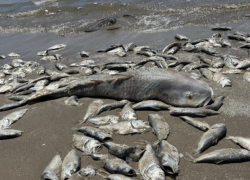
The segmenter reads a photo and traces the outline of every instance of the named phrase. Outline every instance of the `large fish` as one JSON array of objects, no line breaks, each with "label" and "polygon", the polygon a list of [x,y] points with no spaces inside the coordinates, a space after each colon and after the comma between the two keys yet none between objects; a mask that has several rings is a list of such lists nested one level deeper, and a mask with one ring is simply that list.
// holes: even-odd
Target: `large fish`
[{"label": "large fish", "polygon": [[0,107],[0,111],[7,110],[12,108],[21,106],[29,102],[46,97],[56,98],[75,95],[78,97],[101,97],[117,99],[125,99],[134,101],[153,100],[158,100],[171,105],[185,107],[192,107],[205,106],[212,99],[213,91],[204,81],[193,79],[188,74],[177,72],[170,70],[163,70],[156,68],[143,68],[135,70],[130,70],[126,72],[114,75],[103,74],[101,75],[92,75],[78,80],[71,83],[65,87],[59,88],[56,90],[43,89],[28,97],[18,102]]}]

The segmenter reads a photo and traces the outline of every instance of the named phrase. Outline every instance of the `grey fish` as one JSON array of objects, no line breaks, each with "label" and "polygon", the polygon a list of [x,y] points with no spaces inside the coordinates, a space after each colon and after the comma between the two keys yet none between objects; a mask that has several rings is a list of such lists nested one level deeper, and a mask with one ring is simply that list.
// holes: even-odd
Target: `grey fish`
[{"label": "grey fish", "polygon": [[239,74],[244,73],[244,70],[237,69],[231,68],[223,68],[223,71],[222,69],[221,73],[226,74]]},{"label": "grey fish", "polygon": [[144,153],[142,157],[139,161],[139,169],[142,176],[144,180],[165,180],[165,174],[163,170],[161,169],[159,160],[158,159],[156,156],[154,151],[151,145],[149,143],[146,147],[146,151]]},{"label": "grey fish", "polygon": [[218,26],[216,27],[211,28],[211,30],[220,31],[229,31],[233,29],[230,27]]},{"label": "grey fish", "polygon": [[81,51],[80,54],[81,57],[89,57],[89,53],[85,51]]},{"label": "grey fish", "polygon": [[227,149],[222,149],[213,151],[209,153],[207,153],[193,160],[194,163],[212,163],[216,164],[229,163],[234,163],[239,162],[250,161],[250,151],[243,149],[239,149],[225,148]]},{"label": "grey fish", "polygon": [[107,52],[107,54],[116,55],[121,56],[119,57],[123,57],[127,56],[127,55],[123,48],[121,47],[119,47],[117,48]]},{"label": "grey fish", "polygon": [[90,155],[94,153],[96,153],[101,149],[102,145],[101,143],[93,138],[83,135],[78,135],[74,134],[73,137],[73,143],[76,148],[81,151],[85,153],[83,154]]},{"label": "grey fish", "polygon": [[230,78],[220,72],[216,72],[215,74],[214,72],[213,81],[215,81],[217,83],[221,84],[223,88],[224,87],[228,86],[230,87],[232,86],[232,82],[231,82]]},{"label": "grey fish", "polygon": [[79,105],[77,96],[72,96],[70,97],[64,101],[65,104],[71,106],[79,106],[80,104]]},{"label": "grey fish", "polygon": [[89,126],[83,126],[81,127],[76,131],[84,133],[86,135],[94,138],[98,140],[103,142],[105,141],[112,140],[112,136],[97,128]]},{"label": "grey fish", "polygon": [[42,61],[53,61],[57,60],[55,56],[49,55],[50,56],[45,56],[40,59]]},{"label": "grey fish", "polygon": [[10,125],[14,123],[24,115],[28,110],[29,109],[22,109],[24,110],[19,110],[11,113],[3,117],[0,121],[0,129],[6,129],[10,127]]},{"label": "grey fish", "polygon": [[151,51],[150,47],[148,46],[137,46],[133,48],[133,50],[135,53],[139,51]]},{"label": "grey fish", "polygon": [[213,115],[217,115],[220,113],[218,112],[213,110],[201,108],[183,108],[171,107],[170,110],[170,115],[177,116],[183,116],[200,117],[204,117]]},{"label": "grey fish", "polygon": [[69,179],[72,175],[73,174],[79,170],[81,165],[81,159],[77,154],[77,153],[74,149],[72,150],[67,154],[62,163],[61,180],[65,180]]},{"label": "grey fish", "polygon": [[167,138],[169,134],[170,130],[168,123],[166,122],[165,121],[160,115],[156,114],[149,114],[148,120],[153,129],[153,131],[157,137],[157,139],[161,141],[162,140],[168,139]]},{"label": "grey fish", "polygon": [[150,127],[145,121],[137,120],[132,120],[130,121],[123,121],[113,124],[106,125],[102,126],[99,126],[99,128],[104,130],[108,132],[110,134],[114,133],[113,132],[117,134],[121,134],[123,135],[127,134],[142,133],[147,131]]},{"label": "grey fish", "polygon": [[196,151],[197,153],[201,153],[207,149],[211,146],[217,144],[218,141],[223,138],[226,134],[226,128],[225,124],[221,123],[217,124],[212,125],[208,131],[204,133],[200,140],[198,144],[198,147]]},{"label": "grey fish", "polygon": [[136,104],[133,104],[132,107],[134,110],[145,109],[161,110],[168,110],[169,108],[171,106],[160,101],[152,100],[144,100],[146,101],[142,101]]},{"label": "grey fish", "polygon": [[116,158],[112,158],[114,159],[108,159],[104,160],[104,169],[105,169],[109,172],[113,174],[122,174],[126,176],[136,176],[136,171],[124,161],[122,159]]},{"label": "grey fish", "polygon": [[158,158],[159,158],[160,164],[162,168],[166,173],[171,174],[175,174],[179,173],[179,163],[180,159],[179,154],[177,148],[172,145],[168,142],[164,140],[163,140],[159,142],[158,143],[153,145],[153,147]]},{"label": "grey fish", "polygon": [[59,174],[62,164],[61,156],[59,155],[55,155],[57,156],[54,156],[52,160],[50,162],[46,167],[43,172],[41,176],[41,180],[59,180],[59,179],[57,175]]},{"label": "grey fish", "polygon": [[109,155],[108,154],[104,154],[94,153],[92,155],[92,159],[95,160],[101,160],[101,161],[109,158]]},{"label": "grey fish", "polygon": [[186,36],[178,34],[177,33],[174,37],[176,38],[174,39],[181,40],[189,40]]},{"label": "grey fish", "polygon": [[215,98],[214,103],[210,105],[205,106],[204,108],[209,109],[216,111],[218,111],[223,104],[224,98],[226,97],[222,96],[218,96],[220,97]]},{"label": "grey fish", "polygon": [[7,55],[10,57],[18,57],[16,58],[20,57],[20,55],[16,53],[12,52]]},{"label": "grey fish", "polygon": [[95,100],[89,104],[88,108],[87,108],[85,116],[83,117],[83,121],[80,123],[83,123],[87,121],[88,119],[92,118],[97,115],[97,113],[98,109],[102,106],[104,102],[100,99],[96,100]]},{"label": "grey fish", "polygon": [[128,100],[120,100],[122,101],[117,101],[109,104],[105,104],[100,107],[97,112],[97,114],[99,114],[105,111],[107,111],[118,108],[121,108],[129,102]]},{"label": "grey fish", "polygon": [[45,73],[45,67],[43,66],[39,66],[39,68],[37,70],[37,74],[39,74],[40,75]]},{"label": "grey fish", "polygon": [[87,121],[92,123],[94,124],[99,125],[113,124],[118,123],[120,121],[120,117],[119,116],[111,115],[106,115],[108,116],[99,117],[91,118]]},{"label": "grey fish", "polygon": [[200,71],[202,75],[206,78],[211,81],[213,78],[213,72],[205,68],[201,68]]},{"label": "grey fish", "polygon": [[109,153],[119,158],[126,159],[127,156],[128,158],[130,153],[131,154],[135,152],[136,147],[134,146],[130,146],[123,144],[119,144],[111,142],[105,142],[104,145],[109,151]]},{"label": "grey fish", "polygon": [[22,135],[23,131],[11,129],[0,129],[0,140],[3,139],[7,139],[14,138],[18,137]]},{"label": "grey fish", "polygon": [[250,59],[246,59],[244,60],[239,62],[237,66],[235,67],[238,69],[245,69],[250,67]]},{"label": "grey fish", "polygon": [[46,52],[53,51],[57,51],[63,49],[68,45],[64,44],[57,44],[55,45],[54,45],[47,49]]},{"label": "grey fish", "polygon": [[66,66],[68,65],[66,65],[62,63],[55,63],[55,67],[59,70],[61,71],[61,70],[69,68]]},{"label": "grey fish", "polygon": [[210,127],[206,122],[202,122],[190,117],[186,116],[181,116],[180,118],[186,122],[194,127],[203,131],[207,131]]},{"label": "grey fish", "polygon": [[238,35],[228,35],[228,37],[227,35],[228,39],[233,40],[242,41],[246,41],[246,37],[245,37]]},{"label": "grey fish", "polygon": [[41,51],[36,54],[39,56],[44,56],[48,55],[47,51]]},{"label": "grey fish", "polygon": [[120,116],[122,120],[128,121],[133,120],[137,120],[137,116],[133,108],[132,107],[132,103],[127,103],[123,108],[121,112],[120,111]]},{"label": "grey fish", "polygon": [[70,177],[69,180],[82,180],[86,178],[87,179],[90,177],[92,177],[96,175],[96,171],[93,167],[89,165],[90,166],[88,166],[85,168],[83,168],[81,169]]},{"label": "grey fish", "polygon": [[235,143],[240,145],[242,147],[250,151],[250,138],[246,138],[237,136],[230,136],[226,138],[230,140],[231,140]]},{"label": "grey fish", "polygon": [[133,51],[133,48],[137,46],[132,42],[132,43],[127,44],[123,45],[122,46],[125,51],[125,52],[132,51]]},{"label": "grey fish", "polygon": [[204,82],[200,80],[194,80],[189,75],[170,70],[164,70],[152,68],[146,68],[142,69],[129,71],[115,75],[109,75],[105,74],[99,75],[92,75],[83,79],[75,81],[66,86],[55,91],[38,92],[24,100],[17,103],[3,105],[0,109],[1,111],[21,106],[37,99],[43,98],[45,97],[56,98],[75,95],[78,97],[102,97],[118,99],[126,99],[134,101],[153,100],[159,100],[165,103],[176,106],[189,107],[205,106],[211,100],[213,93],[212,89]]},{"label": "grey fish", "polygon": [[[172,43],[163,48],[162,53],[163,55],[166,51],[167,52],[173,48],[176,47],[178,47],[178,50],[181,46],[181,43],[175,42],[173,43]],[[172,52],[171,51],[171,53],[172,53]]]},{"label": "grey fish", "polygon": [[243,75],[243,79],[249,82],[250,82],[250,72],[248,71],[246,71]]},{"label": "grey fish", "polygon": [[237,66],[240,61],[238,57],[230,55],[226,55],[222,58],[224,58],[224,61],[225,65],[229,68],[235,68],[235,66]]}]

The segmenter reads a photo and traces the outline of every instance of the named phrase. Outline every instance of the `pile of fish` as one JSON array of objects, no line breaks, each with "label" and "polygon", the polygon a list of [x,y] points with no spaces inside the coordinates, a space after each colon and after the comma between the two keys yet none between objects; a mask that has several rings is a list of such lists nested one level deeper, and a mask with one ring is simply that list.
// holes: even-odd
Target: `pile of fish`
[{"label": "pile of fish", "polygon": [[[4,111],[44,99],[53,99],[68,96],[65,105],[79,106],[78,97],[97,97],[110,98],[119,100],[106,105],[100,98],[90,103],[78,128],[73,129],[77,131],[73,136],[73,144],[76,149],[102,163],[105,170],[99,170],[91,166],[81,169],[80,160],[76,150],[71,150],[62,162],[60,155],[56,155],[45,169],[41,178],[54,180],[58,179],[57,175],[61,172],[61,179],[80,179],[97,175],[107,179],[132,179],[137,176],[141,176],[145,179],[165,179],[167,175],[173,174],[178,175],[180,169],[179,164],[180,158],[184,156],[179,153],[176,147],[166,140],[170,134],[170,127],[164,118],[158,114],[149,114],[148,121],[137,119],[136,110],[168,110],[170,115],[179,117],[184,121],[198,129],[204,131],[196,150],[197,155],[202,153],[212,146],[216,145],[220,140],[226,136],[226,124],[218,123],[211,126],[194,118],[218,115],[224,100],[223,96],[213,98],[213,90],[205,81],[213,81],[224,87],[233,85],[227,74],[243,74],[243,78],[250,82],[250,58],[242,59],[236,56],[220,53],[221,48],[231,48],[234,40],[248,42],[238,48],[249,48],[249,34],[241,32],[235,32],[225,40],[220,33],[216,33],[211,38],[192,40],[185,36],[177,34],[175,38],[176,42],[169,44],[161,51],[155,50],[148,46],[137,46],[133,43],[121,45],[114,45],[105,49],[98,50],[97,53],[102,53],[119,58],[129,56],[133,57],[137,56],[144,57],[142,60],[115,62],[99,64],[89,59],[90,53],[83,51],[79,53],[83,61],[67,65],[60,62],[62,55],[52,53],[67,47],[65,44],[58,44],[38,53],[42,60],[55,61],[55,68],[46,68],[37,62],[19,60],[14,58],[10,64],[4,64],[0,69],[0,93],[7,95],[9,99],[16,102],[0,106],[0,111]],[[197,158],[190,157],[193,163],[213,163],[218,164],[222,163],[250,161],[250,139],[236,136],[226,137],[245,149],[233,149],[229,148],[217,150],[204,154]],[[121,135],[146,133],[152,129],[158,141],[152,143],[144,142],[142,147],[137,145],[131,146],[112,141],[112,135],[117,134]],[[9,114],[0,120],[0,133],[1,139],[20,136],[22,132],[11,134],[14,130],[7,129],[13,123],[19,119],[28,109],[26,109]],[[118,108],[123,108],[118,116],[114,115],[98,116],[103,112]],[[130,162],[138,162],[138,170],[131,167]],[[227,27],[217,27],[212,30],[232,30]],[[103,146],[108,149],[109,154],[100,153]],[[92,123],[93,126],[83,126],[83,123]],[[152,67],[146,67],[149,62]],[[184,52],[185,58],[181,56]]]}]

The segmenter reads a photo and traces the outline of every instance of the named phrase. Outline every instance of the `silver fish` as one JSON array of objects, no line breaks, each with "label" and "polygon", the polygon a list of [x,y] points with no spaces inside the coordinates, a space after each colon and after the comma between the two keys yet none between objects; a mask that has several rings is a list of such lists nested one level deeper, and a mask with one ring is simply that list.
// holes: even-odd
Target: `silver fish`
[{"label": "silver fish", "polygon": [[238,69],[245,69],[250,67],[250,59],[246,59],[244,60],[239,62],[237,66],[235,67]]},{"label": "silver fish", "polygon": [[77,153],[74,149],[72,150],[67,154],[62,163],[62,169],[61,176],[61,180],[65,180],[69,179],[72,175],[73,174],[79,170],[81,165],[81,159],[77,154]]},{"label": "silver fish", "polygon": [[99,110],[100,108],[103,104],[104,102],[100,99],[97,100],[94,100],[94,101],[90,103],[86,111],[86,113],[84,117],[82,122],[80,123],[83,123],[87,121],[88,119],[92,118],[97,115],[98,108]]},{"label": "silver fish", "polygon": [[246,161],[250,161],[250,151],[243,149],[236,149],[229,148],[225,149],[222,149],[213,151],[209,153],[207,153],[193,160],[194,163],[212,163],[216,164],[229,163],[242,162]]},{"label": "silver fish", "polygon": [[200,117],[204,117],[213,115],[217,115],[220,113],[218,112],[213,110],[201,108],[183,108],[171,107],[170,110],[170,115],[177,116],[183,116]]},{"label": "silver fish", "polygon": [[179,154],[177,148],[172,145],[168,142],[164,140],[163,140],[159,142],[158,143],[153,145],[153,147],[158,158],[159,158],[160,164],[162,168],[166,173],[170,174],[174,174],[179,173],[179,163],[180,159]]},{"label": "silver fish", "polygon": [[74,134],[73,137],[73,143],[76,148],[81,151],[85,153],[83,154],[89,155],[95,153],[96,153],[101,149],[102,145],[100,142],[90,137],[83,135],[78,135]]},{"label": "silver fish", "polygon": [[178,34],[177,33],[174,37],[176,38],[174,39],[181,40],[189,40],[186,36]]},{"label": "silver fish", "polygon": [[217,124],[215,124],[212,126],[210,128],[207,132],[204,133],[200,140],[198,144],[198,147],[196,151],[197,153],[201,153],[207,149],[211,146],[217,144],[217,142],[223,138],[226,134],[226,128],[225,124],[221,123]]},{"label": "silver fish", "polygon": [[58,176],[57,176],[59,173],[61,169],[62,163],[61,156],[59,155],[55,155],[57,156],[54,156],[52,160],[50,162],[46,167],[43,172],[41,176],[41,180],[59,180]]},{"label": "silver fish", "polygon": [[199,129],[203,131],[207,131],[210,127],[206,122],[202,122],[190,117],[186,116],[181,116],[180,118],[186,122],[194,127]]},{"label": "silver fish", "polygon": [[153,129],[153,131],[157,137],[157,139],[161,141],[162,140],[168,139],[167,138],[169,134],[170,130],[168,123],[166,122],[165,121],[160,115],[156,114],[149,114],[148,119],[149,122]]},{"label": "silver fish", "polygon": [[120,117],[119,116],[111,115],[106,115],[108,116],[99,117],[91,118],[87,121],[92,123],[94,124],[99,125],[113,124],[118,123],[120,121]]},{"label": "silver fish", "polygon": [[70,97],[64,101],[65,104],[71,106],[79,106],[80,104],[78,102],[78,98],[76,96],[72,96]]},{"label": "silver fish", "polygon": [[135,153],[134,152],[136,148],[135,146],[130,146],[123,144],[119,144],[111,142],[105,142],[104,145],[109,151],[109,153],[119,158],[125,159],[125,158],[129,156],[129,154]]},{"label": "silver fish", "polygon": [[57,60],[55,56],[49,55],[51,56],[45,56],[40,59],[42,61],[53,61]]},{"label": "silver fish", "polygon": [[132,49],[136,47],[136,46],[133,42],[128,44],[122,45],[122,46],[125,51],[125,52],[132,51],[134,50]]},{"label": "silver fish", "polygon": [[83,126],[81,127],[76,131],[84,133],[86,135],[94,138],[98,140],[103,142],[104,141],[112,140],[112,136],[109,134],[108,134],[101,130],[100,129],[89,126]]},{"label": "silver fish", "polygon": [[55,66],[57,69],[61,71],[61,70],[69,68],[67,66],[67,65],[60,63],[56,63]]},{"label": "silver fish", "polygon": [[57,44],[52,46],[46,50],[47,52],[52,51],[57,51],[62,49],[66,47],[68,45],[64,44]]},{"label": "silver fish", "polygon": [[226,139],[229,139],[233,141],[234,143],[238,144],[242,147],[250,151],[250,138],[247,138],[235,136],[230,136]]},{"label": "silver fish", "polygon": [[97,114],[99,114],[105,111],[107,111],[118,108],[121,108],[129,102],[128,100],[120,100],[122,101],[117,101],[109,104],[105,104],[100,107],[97,112]]},{"label": "silver fish", "polygon": [[0,129],[0,140],[3,139],[8,139],[18,137],[22,135],[23,131],[11,129]]},{"label": "silver fish", "polygon": [[213,78],[213,72],[205,68],[201,68],[200,71],[202,75],[206,78],[211,81]]},{"label": "silver fish", "polygon": [[139,161],[139,169],[142,176],[144,180],[165,180],[165,174],[163,170],[161,169],[159,160],[158,159],[156,156],[154,151],[151,145],[149,143],[146,147],[146,151],[144,153],[142,157]]},{"label": "silver fish", "polygon": [[119,47],[117,48],[107,52],[107,54],[116,55],[121,56],[119,57],[123,57],[127,56],[127,55],[123,48],[121,47]]},{"label": "silver fish", "polygon": [[218,96],[220,97],[215,98],[214,103],[210,105],[205,106],[204,108],[213,110],[218,111],[223,104],[224,98],[226,97],[222,96]]},{"label": "silver fish", "polygon": [[170,105],[164,103],[160,101],[154,100],[144,100],[146,101],[142,101],[136,104],[133,104],[132,107],[134,110],[145,109],[161,110],[168,110],[170,106]]},{"label": "silver fish", "polygon": [[132,107],[132,103],[127,103],[123,108],[121,112],[120,111],[120,116],[122,120],[128,121],[133,120],[137,120],[137,116],[133,108]]},{"label": "silver fish", "polygon": [[14,123],[24,115],[28,110],[29,109],[22,109],[24,110],[19,110],[11,113],[3,117],[0,121],[0,129],[6,129],[10,127],[10,125]]},{"label": "silver fish", "polygon": [[82,180],[87,178],[92,177],[96,175],[96,171],[93,167],[89,165],[90,166],[88,166],[85,168],[83,168],[81,169],[70,177],[69,180]]},{"label": "silver fish", "polygon": [[20,55],[16,53],[12,52],[7,55],[10,57],[16,57],[16,58],[20,57]]}]

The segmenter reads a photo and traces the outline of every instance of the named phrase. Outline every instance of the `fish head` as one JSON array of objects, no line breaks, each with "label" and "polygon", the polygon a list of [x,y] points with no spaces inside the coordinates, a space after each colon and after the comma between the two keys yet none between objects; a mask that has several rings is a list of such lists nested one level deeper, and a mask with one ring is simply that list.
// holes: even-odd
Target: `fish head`
[{"label": "fish head", "polygon": [[204,82],[200,80],[190,79],[186,82],[181,84],[178,84],[170,89],[168,88],[164,90],[158,95],[159,99],[160,100],[166,103],[174,106],[183,107],[202,107],[207,105],[211,100],[213,95],[213,91],[211,87],[210,87]]},{"label": "fish head", "polygon": [[161,160],[161,166],[164,171],[169,174],[175,174],[179,172],[179,168],[178,161],[177,161],[170,155],[166,153],[166,155],[165,153]]}]

